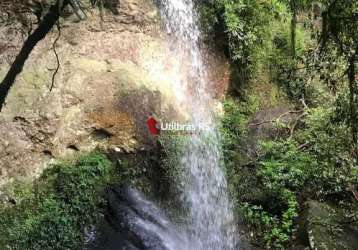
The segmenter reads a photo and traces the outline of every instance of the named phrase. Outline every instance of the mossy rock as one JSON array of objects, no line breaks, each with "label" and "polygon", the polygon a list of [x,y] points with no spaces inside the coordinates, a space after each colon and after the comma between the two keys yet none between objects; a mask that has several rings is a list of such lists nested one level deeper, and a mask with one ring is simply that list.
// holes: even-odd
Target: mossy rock
[{"label": "mossy rock", "polygon": [[307,210],[306,227],[310,248],[316,250],[324,250],[347,249],[357,249],[358,243],[358,223],[352,219],[348,218],[349,214],[357,216],[358,212],[356,208],[347,213],[347,211],[340,208],[336,208],[324,203],[316,201],[309,201],[307,204]]}]

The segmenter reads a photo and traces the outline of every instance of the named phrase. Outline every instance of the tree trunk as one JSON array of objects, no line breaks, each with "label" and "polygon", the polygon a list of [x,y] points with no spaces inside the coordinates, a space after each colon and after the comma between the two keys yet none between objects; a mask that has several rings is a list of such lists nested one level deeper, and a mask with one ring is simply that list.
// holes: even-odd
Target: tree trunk
[{"label": "tree trunk", "polygon": [[356,147],[358,143],[358,88],[355,76],[355,60],[356,55],[353,55],[351,59],[349,61],[348,76],[349,84],[349,96],[350,116],[349,121],[352,133],[352,137],[353,143]]},{"label": "tree trunk", "polygon": [[62,6],[60,6],[62,0],[57,0],[54,5],[52,5],[47,13],[43,18],[39,25],[33,33],[28,37],[23,46],[0,85],[0,112],[1,112],[7,96],[10,89],[14,83],[17,76],[22,70],[24,65],[30,54],[38,42],[42,40],[50,31],[56,23],[60,16],[60,12],[69,4],[69,0],[64,0]]},{"label": "tree trunk", "polygon": [[295,0],[291,0],[290,2],[290,6],[292,14],[291,25],[291,54],[293,59],[297,58],[296,57],[296,35],[297,17],[297,10],[295,2]]}]

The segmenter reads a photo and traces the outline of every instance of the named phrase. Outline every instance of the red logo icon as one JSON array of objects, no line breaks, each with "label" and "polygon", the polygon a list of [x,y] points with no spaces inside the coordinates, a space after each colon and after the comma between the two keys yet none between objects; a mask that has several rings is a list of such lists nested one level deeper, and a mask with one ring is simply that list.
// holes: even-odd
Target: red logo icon
[{"label": "red logo icon", "polygon": [[155,135],[159,135],[159,131],[158,127],[159,123],[152,117],[149,117],[146,122],[147,124],[148,129],[150,133],[150,134]]}]

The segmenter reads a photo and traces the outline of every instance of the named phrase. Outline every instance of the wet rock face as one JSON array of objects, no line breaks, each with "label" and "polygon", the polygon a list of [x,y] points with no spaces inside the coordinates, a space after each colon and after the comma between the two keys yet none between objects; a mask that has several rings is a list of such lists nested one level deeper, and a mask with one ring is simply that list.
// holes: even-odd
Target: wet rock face
[{"label": "wet rock face", "polygon": [[167,218],[163,215],[161,211],[150,202],[146,200],[135,190],[125,186],[117,186],[111,188],[108,193],[108,212],[105,220],[102,225],[98,227],[94,234],[94,240],[88,244],[88,249],[93,250],[131,249],[152,250],[168,250],[175,246],[184,246],[184,238],[178,233],[175,230]]}]

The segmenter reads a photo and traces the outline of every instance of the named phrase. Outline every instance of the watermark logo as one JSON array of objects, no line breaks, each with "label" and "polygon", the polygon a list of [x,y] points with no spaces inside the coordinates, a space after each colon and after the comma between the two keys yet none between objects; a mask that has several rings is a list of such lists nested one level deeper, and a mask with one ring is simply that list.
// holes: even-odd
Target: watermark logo
[{"label": "watermark logo", "polygon": [[170,131],[183,135],[191,135],[195,133],[199,133],[203,131],[209,131],[211,128],[211,126],[207,124],[194,124],[190,123],[170,122],[162,122],[156,121],[158,120],[151,116],[146,121],[149,133],[152,135],[159,135],[161,132]]},{"label": "watermark logo", "polygon": [[159,124],[155,118],[151,117],[149,117],[146,122],[147,124],[148,129],[150,134],[155,135],[159,135],[160,130],[159,129]]}]

